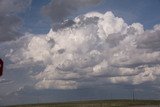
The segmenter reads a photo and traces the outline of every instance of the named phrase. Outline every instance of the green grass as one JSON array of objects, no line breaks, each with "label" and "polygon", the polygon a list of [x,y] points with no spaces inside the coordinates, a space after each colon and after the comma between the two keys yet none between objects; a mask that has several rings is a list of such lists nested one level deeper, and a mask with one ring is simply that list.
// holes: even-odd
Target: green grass
[{"label": "green grass", "polygon": [[160,105],[160,101],[156,100],[134,100],[136,101],[128,100],[102,100],[98,101],[79,101],[75,102],[59,103],[51,103],[47,104],[49,103],[45,104],[33,104],[23,105],[9,106],[10,107],[124,107],[140,105]]}]

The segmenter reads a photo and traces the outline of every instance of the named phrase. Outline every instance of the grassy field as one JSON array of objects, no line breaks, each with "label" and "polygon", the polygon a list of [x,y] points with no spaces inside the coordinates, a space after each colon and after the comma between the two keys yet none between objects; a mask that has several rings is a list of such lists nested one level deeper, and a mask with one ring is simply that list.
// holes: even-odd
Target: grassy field
[{"label": "grassy field", "polygon": [[160,107],[160,101],[154,100],[134,100],[136,101],[128,100],[103,100],[99,101],[86,101],[72,102],[62,103],[58,103],[42,104],[35,104],[25,105],[9,106],[10,107],[128,107],[143,105],[149,105],[146,107],[150,107],[152,105],[159,105],[159,107]]}]

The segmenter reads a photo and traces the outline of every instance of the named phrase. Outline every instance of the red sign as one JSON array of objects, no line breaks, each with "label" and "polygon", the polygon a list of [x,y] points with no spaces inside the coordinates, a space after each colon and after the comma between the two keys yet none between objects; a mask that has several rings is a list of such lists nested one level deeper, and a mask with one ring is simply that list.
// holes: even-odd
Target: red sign
[{"label": "red sign", "polygon": [[0,60],[0,76],[2,76],[3,72],[3,62],[1,58]]}]

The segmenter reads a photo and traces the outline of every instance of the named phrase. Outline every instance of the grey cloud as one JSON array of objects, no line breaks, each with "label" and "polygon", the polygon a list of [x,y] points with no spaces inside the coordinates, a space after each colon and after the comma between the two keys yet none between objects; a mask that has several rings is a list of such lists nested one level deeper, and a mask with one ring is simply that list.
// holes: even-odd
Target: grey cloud
[{"label": "grey cloud", "polygon": [[[123,67],[134,68],[140,66],[146,65],[151,67],[160,63],[160,57],[159,59],[160,53],[160,47],[159,49],[160,43],[160,31],[158,26],[157,24],[157,29],[149,30],[147,30],[139,34],[136,34],[137,30],[132,28],[132,31],[129,31],[127,34],[126,38],[123,39],[120,44],[116,47],[114,52],[122,50],[120,56],[122,57],[121,60],[118,61],[113,64],[115,66]],[[126,46],[131,44],[127,44],[125,43],[128,38],[132,44],[132,46],[130,47]],[[129,49],[125,50],[124,50],[122,49],[126,47]],[[131,30],[130,27],[129,29]]]},{"label": "grey cloud", "polygon": [[23,12],[31,3],[31,0],[0,0],[0,42],[12,40],[23,35],[23,34],[19,31],[22,24],[22,19],[16,15],[18,14],[17,13]]},{"label": "grey cloud", "polygon": [[23,34],[19,32],[18,29],[20,27],[21,23],[21,19],[19,17],[12,15],[6,16],[8,15],[5,16],[1,15],[0,18],[0,42],[11,40],[12,40],[20,36],[21,35]]},{"label": "grey cloud", "polygon": [[59,31],[57,30],[62,29],[73,26],[75,23],[73,20],[67,20],[63,21],[61,24],[57,23],[59,24],[54,24],[52,25],[52,29],[55,31]]},{"label": "grey cloud", "polygon": [[116,33],[118,34],[114,33],[116,34],[112,34],[108,35],[108,39],[107,37],[106,41],[108,44],[110,48],[112,48],[120,44],[119,43],[119,42],[124,39],[127,35],[123,35]]},{"label": "grey cloud", "polygon": [[52,0],[48,5],[44,6],[42,10],[45,15],[49,16],[52,20],[53,22],[57,22],[65,20],[64,19],[72,14],[80,8],[90,6],[95,5],[101,2],[101,0]]},{"label": "grey cloud", "polygon": [[17,13],[22,12],[25,8],[26,10],[26,6],[27,7],[31,4],[31,0],[22,0],[24,1],[20,0],[11,0],[13,1],[9,0],[0,0],[0,14],[6,14]]},{"label": "grey cloud", "polygon": [[143,37],[141,37],[141,36],[137,38],[138,42],[138,48],[144,49],[142,48],[147,49],[153,51],[160,51],[160,28],[159,30],[153,31],[148,31],[143,34]]}]

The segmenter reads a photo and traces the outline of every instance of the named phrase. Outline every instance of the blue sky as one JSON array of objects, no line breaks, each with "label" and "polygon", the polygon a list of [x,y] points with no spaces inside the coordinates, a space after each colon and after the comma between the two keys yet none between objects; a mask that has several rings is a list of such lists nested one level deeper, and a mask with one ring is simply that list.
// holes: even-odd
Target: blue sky
[{"label": "blue sky", "polygon": [[2,77],[0,77],[0,105],[6,105],[35,103],[58,102],[78,100],[105,99],[132,99],[132,93],[135,92],[135,98],[140,99],[160,99],[159,90],[160,92],[160,19],[160,0],[78,0],[0,0],[0,57],[4,62],[4,72]]},{"label": "blue sky", "polygon": [[[148,0],[133,0],[135,1],[127,0],[116,1],[110,0],[103,0],[102,3],[99,4],[95,6],[79,10],[79,12],[76,12],[72,15],[74,16],[86,13],[90,11],[96,11],[104,13],[107,11],[111,11],[117,16],[121,17],[129,24],[136,22],[142,23],[146,29],[150,29],[151,28],[156,24],[160,22],[160,18],[159,11],[160,9],[159,4],[160,6],[160,1],[158,0],[152,0],[154,1]],[[41,10],[43,6],[50,2],[50,0],[40,0],[42,1],[37,0],[33,0],[31,6],[24,12],[20,14],[21,17],[24,21],[24,31],[27,30],[28,30],[34,33],[47,33],[49,30],[51,26],[51,20],[42,14]]]}]

